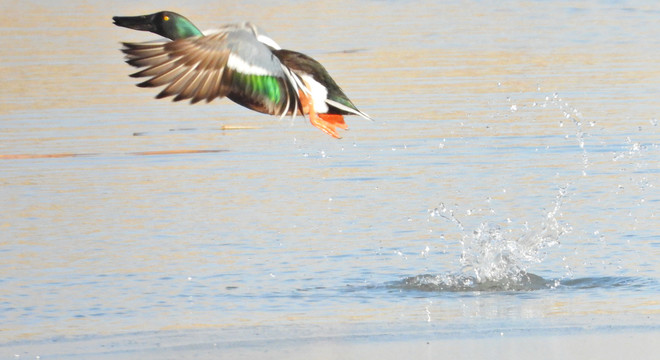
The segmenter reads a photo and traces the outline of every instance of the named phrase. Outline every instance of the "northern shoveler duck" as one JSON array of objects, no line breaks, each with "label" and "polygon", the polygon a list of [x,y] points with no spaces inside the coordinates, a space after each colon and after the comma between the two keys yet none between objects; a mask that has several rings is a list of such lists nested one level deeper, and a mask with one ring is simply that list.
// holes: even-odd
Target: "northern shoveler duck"
[{"label": "northern shoveler duck", "polygon": [[274,115],[308,115],[312,124],[333,137],[340,138],[336,128],[347,129],[343,115],[355,114],[370,120],[369,116],[356,108],[320,63],[305,54],[283,49],[253,24],[247,23],[228,25],[216,30],[202,32],[185,17],[170,11],[163,11],[148,15],[123,17],[119,16],[112,17],[115,25],[132,29],[152,32],[172,40],[164,42],[123,43],[127,63],[138,68],[147,68],[130,75],[134,77],[150,77],[147,81],[138,84],[139,87],[157,87],[167,85],[155,98],[174,96],[174,101],[189,99],[193,104],[203,100],[209,102],[216,98],[226,97],[243,106],[259,112]]}]

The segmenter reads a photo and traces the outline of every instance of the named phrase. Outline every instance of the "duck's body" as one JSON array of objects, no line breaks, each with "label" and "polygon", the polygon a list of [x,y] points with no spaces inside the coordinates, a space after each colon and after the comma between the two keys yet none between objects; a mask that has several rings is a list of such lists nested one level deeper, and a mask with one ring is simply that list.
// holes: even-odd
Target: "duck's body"
[{"label": "duck's body", "polygon": [[174,96],[174,101],[190,99],[191,103],[225,97],[241,105],[256,111],[273,115],[308,115],[312,124],[335,138],[340,138],[335,128],[347,129],[342,115],[356,114],[370,120],[370,117],[356,108],[320,63],[305,54],[282,49],[254,25],[247,23],[226,26],[216,30],[203,33],[184,17],[172,12],[165,11],[149,15],[113,18],[116,25],[139,30],[150,31],[173,40],[165,42],[125,43],[122,50],[127,56],[127,64],[144,69],[130,76],[137,77],[150,77],[147,81],[140,83],[139,87],[155,87],[167,85],[156,97],[160,98]]}]

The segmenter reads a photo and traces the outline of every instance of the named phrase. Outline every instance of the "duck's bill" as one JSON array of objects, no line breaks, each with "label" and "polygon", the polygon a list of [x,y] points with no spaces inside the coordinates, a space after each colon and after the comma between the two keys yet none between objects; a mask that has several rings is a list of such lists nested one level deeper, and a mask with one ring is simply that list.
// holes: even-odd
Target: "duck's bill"
[{"label": "duck's bill", "polygon": [[132,29],[137,30],[148,31],[152,31],[156,30],[153,24],[153,13],[152,15],[132,16],[114,16],[113,19],[115,25]]}]

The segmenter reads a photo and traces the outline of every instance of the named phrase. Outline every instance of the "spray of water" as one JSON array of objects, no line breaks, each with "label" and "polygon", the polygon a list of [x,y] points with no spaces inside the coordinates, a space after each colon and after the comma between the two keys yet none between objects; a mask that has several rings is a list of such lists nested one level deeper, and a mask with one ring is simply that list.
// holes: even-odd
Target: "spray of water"
[{"label": "spray of water", "polygon": [[535,290],[558,285],[553,281],[548,281],[529,272],[527,268],[544,260],[547,249],[558,244],[562,235],[570,232],[570,228],[558,220],[563,199],[566,197],[568,185],[559,189],[551,210],[534,226],[528,225],[516,232],[507,230],[496,224],[482,221],[475,230],[467,230],[453,210],[449,209],[443,204],[429,211],[429,216],[442,218],[453,223],[461,234],[461,241],[462,250],[460,258],[461,271],[436,275],[420,275],[404,279],[400,285],[406,288],[429,291],[506,291]]},{"label": "spray of water", "polygon": [[[581,151],[582,178],[574,178],[577,188],[568,184],[560,187],[551,210],[531,225],[518,229],[511,229],[510,222],[482,222],[476,226],[468,225],[456,216],[457,212],[442,204],[428,212],[431,217],[442,218],[454,224],[460,233],[461,254],[459,271],[436,275],[420,275],[404,279],[399,286],[413,290],[436,291],[508,291],[541,289],[560,286],[559,280],[546,280],[529,272],[534,266],[543,261],[548,249],[559,244],[561,237],[572,231],[571,227],[561,221],[561,208],[569,187],[573,193],[581,184],[581,179],[589,177],[589,170],[595,165],[590,158],[593,154],[588,151],[590,138],[589,129],[595,127],[595,121],[586,121],[581,112],[576,108],[571,106],[556,93],[546,97],[544,102],[532,106],[541,108],[552,107],[563,112],[559,124],[562,128],[565,122],[574,125],[568,129],[575,132],[565,136],[567,140],[576,142]],[[655,186],[653,182],[649,180],[648,171],[638,171],[649,167],[641,155],[648,150],[646,145],[627,138],[627,145],[623,151],[615,153],[611,160],[627,166],[634,166],[640,176],[630,178],[642,193]],[[590,278],[561,281],[571,286],[575,286],[585,283],[590,284]],[[572,269],[566,264],[567,276],[572,277]],[[641,196],[638,205],[647,203],[647,199]],[[649,122],[654,127],[658,125],[657,119],[653,119]],[[518,107],[513,105],[511,111],[518,111]],[[623,185],[619,185],[619,191],[623,191]],[[604,237],[597,231],[593,233]]]},{"label": "spray of water", "polygon": [[516,235],[505,231],[499,226],[486,222],[480,224],[477,229],[468,234],[464,234],[461,241],[462,251],[460,262],[463,268],[462,272],[474,276],[476,283],[493,282],[520,282],[527,273],[528,265],[539,263],[545,258],[545,249],[559,244],[559,238],[568,231],[557,219],[562,200],[566,195],[566,187],[559,189],[553,208],[539,224],[531,228],[527,226]]}]

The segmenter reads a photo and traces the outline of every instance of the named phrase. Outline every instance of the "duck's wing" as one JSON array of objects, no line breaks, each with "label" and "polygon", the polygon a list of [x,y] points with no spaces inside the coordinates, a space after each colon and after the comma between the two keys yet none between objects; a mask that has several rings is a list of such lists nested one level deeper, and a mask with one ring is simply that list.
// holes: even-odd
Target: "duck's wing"
[{"label": "duck's wing", "polygon": [[248,108],[261,112],[275,115],[296,114],[299,108],[298,90],[300,82],[292,72],[288,69],[274,56],[270,47],[257,40],[256,34],[246,25],[234,25],[225,27],[207,36],[194,37],[159,43],[123,43],[128,64],[144,69],[130,76],[135,77],[150,77],[147,81],[137,84],[141,87],[153,87],[166,86],[156,97],[160,98],[174,96],[174,101],[190,99],[192,104],[204,99],[208,102],[216,98],[226,97]]},{"label": "duck's wing", "polygon": [[286,67],[298,75],[306,74],[310,76],[327,90],[326,98],[323,100],[329,107],[329,113],[345,115],[351,114],[358,115],[366,119],[373,121],[370,116],[358,109],[329,74],[323,65],[311,57],[302,53],[283,49],[281,50],[273,50],[273,52]]}]

